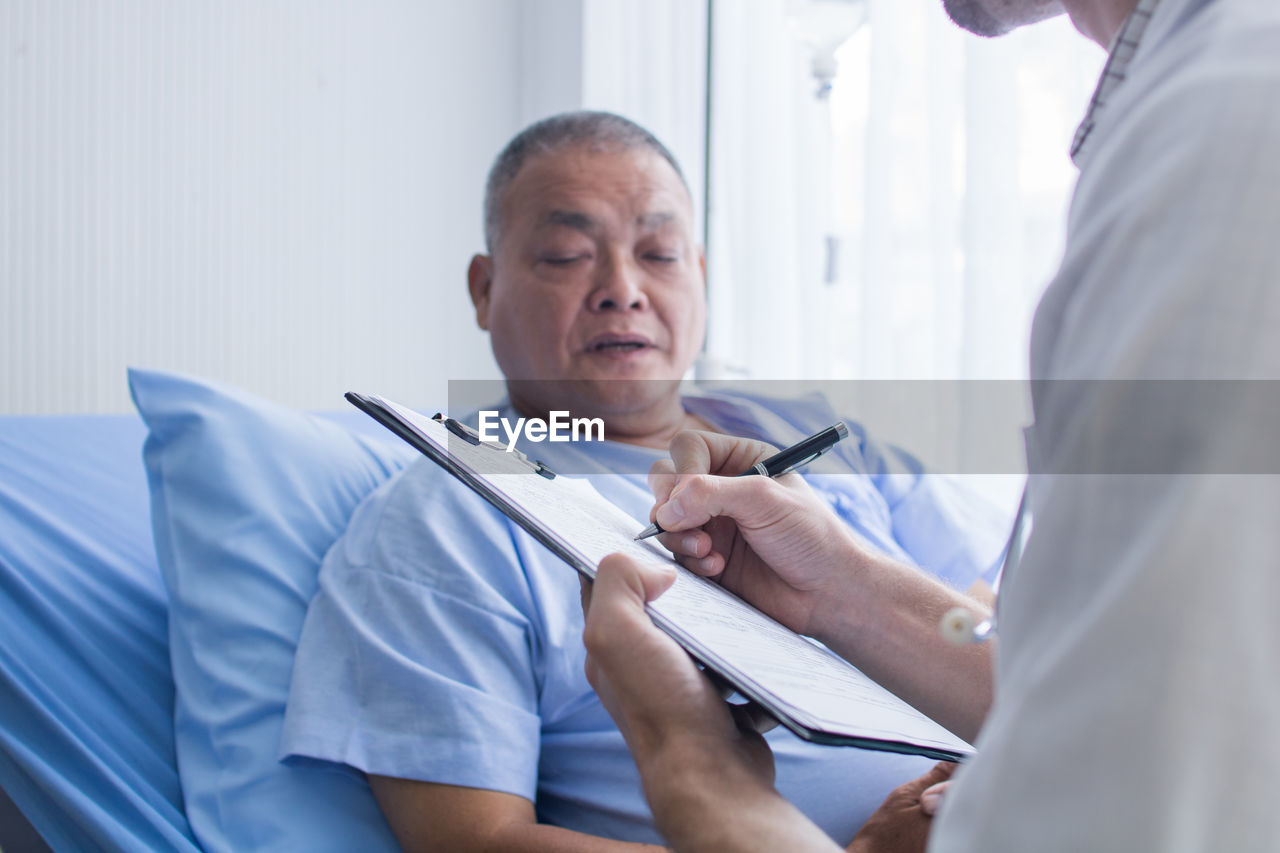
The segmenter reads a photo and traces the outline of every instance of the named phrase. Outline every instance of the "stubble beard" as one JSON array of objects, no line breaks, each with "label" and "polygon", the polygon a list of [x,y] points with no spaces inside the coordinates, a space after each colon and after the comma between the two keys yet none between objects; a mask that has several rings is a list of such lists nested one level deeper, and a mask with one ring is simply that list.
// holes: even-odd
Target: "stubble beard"
[{"label": "stubble beard", "polygon": [[1060,15],[1064,10],[1060,0],[943,0],[944,9],[955,24],[971,33],[984,37],[995,37],[1005,34],[1018,27]]}]

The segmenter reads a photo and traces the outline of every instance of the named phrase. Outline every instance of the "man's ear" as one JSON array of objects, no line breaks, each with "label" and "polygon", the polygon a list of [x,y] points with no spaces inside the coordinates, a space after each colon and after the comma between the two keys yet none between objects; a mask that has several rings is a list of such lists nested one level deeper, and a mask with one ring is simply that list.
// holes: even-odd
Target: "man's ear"
[{"label": "man's ear", "polygon": [[704,291],[706,286],[706,258],[705,247],[700,244],[697,248],[698,263],[704,284]]},{"label": "man's ear", "polygon": [[471,259],[468,270],[468,286],[470,297],[476,312],[476,323],[483,330],[488,330],[488,315],[493,273],[493,258],[487,255],[477,254]]}]

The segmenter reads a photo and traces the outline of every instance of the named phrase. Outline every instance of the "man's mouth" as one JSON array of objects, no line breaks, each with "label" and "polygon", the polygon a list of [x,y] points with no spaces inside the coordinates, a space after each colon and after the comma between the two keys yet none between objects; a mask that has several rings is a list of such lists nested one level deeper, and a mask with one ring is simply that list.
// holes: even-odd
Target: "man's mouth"
[{"label": "man's mouth", "polygon": [[604,334],[590,340],[585,348],[588,353],[627,353],[653,347],[650,341],[642,336],[632,335]]}]

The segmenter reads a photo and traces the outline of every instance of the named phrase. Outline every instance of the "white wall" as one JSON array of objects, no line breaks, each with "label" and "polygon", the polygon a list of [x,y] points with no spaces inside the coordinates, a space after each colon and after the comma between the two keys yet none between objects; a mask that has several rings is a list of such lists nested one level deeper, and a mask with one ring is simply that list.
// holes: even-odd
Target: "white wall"
[{"label": "white wall", "polygon": [[127,411],[126,365],[178,370],[230,382],[269,398],[302,408],[340,409],[343,390],[368,390],[426,406],[446,400],[448,379],[498,378],[486,337],[474,328],[464,278],[468,258],[482,246],[480,195],[490,160],[519,127],[554,112],[582,107],[615,110],[645,124],[670,146],[682,163],[701,211],[706,4],[692,0],[231,0],[214,4],[150,0],[79,3],[63,0],[0,0],[0,413]]},{"label": "white wall", "polygon": [[705,0],[523,0],[522,11],[522,117],[524,124],[566,109],[595,109],[616,112],[644,125],[668,147],[680,163],[691,191],[699,230],[703,213],[707,13]]},{"label": "white wall", "polygon": [[419,403],[443,399],[445,378],[496,377],[486,339],[474,329],[465,290],[465,263],[481,244],[480,191],[491,157],[523,121],[521,0],[366,2],[283,0],[206,3],[137,0],[94,3],[6,0],[0,4],[0,413],[128,411],[125,365],[153,366],[223,379],[287,404],[309,408],[341,408],[341,392],[355,387]]}]

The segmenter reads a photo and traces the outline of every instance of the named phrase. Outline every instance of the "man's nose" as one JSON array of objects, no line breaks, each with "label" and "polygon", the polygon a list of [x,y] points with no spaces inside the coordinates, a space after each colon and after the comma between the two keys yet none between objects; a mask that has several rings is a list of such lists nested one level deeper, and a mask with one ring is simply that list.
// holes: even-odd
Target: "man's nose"
[{"label": "man's nose", "polygon": [[648,306],[648,301],[643,285],[642,272],[627,258],[613,258],[598,267],[596,285],[590,296],[590,307],[596,311],[640,310]]}]

